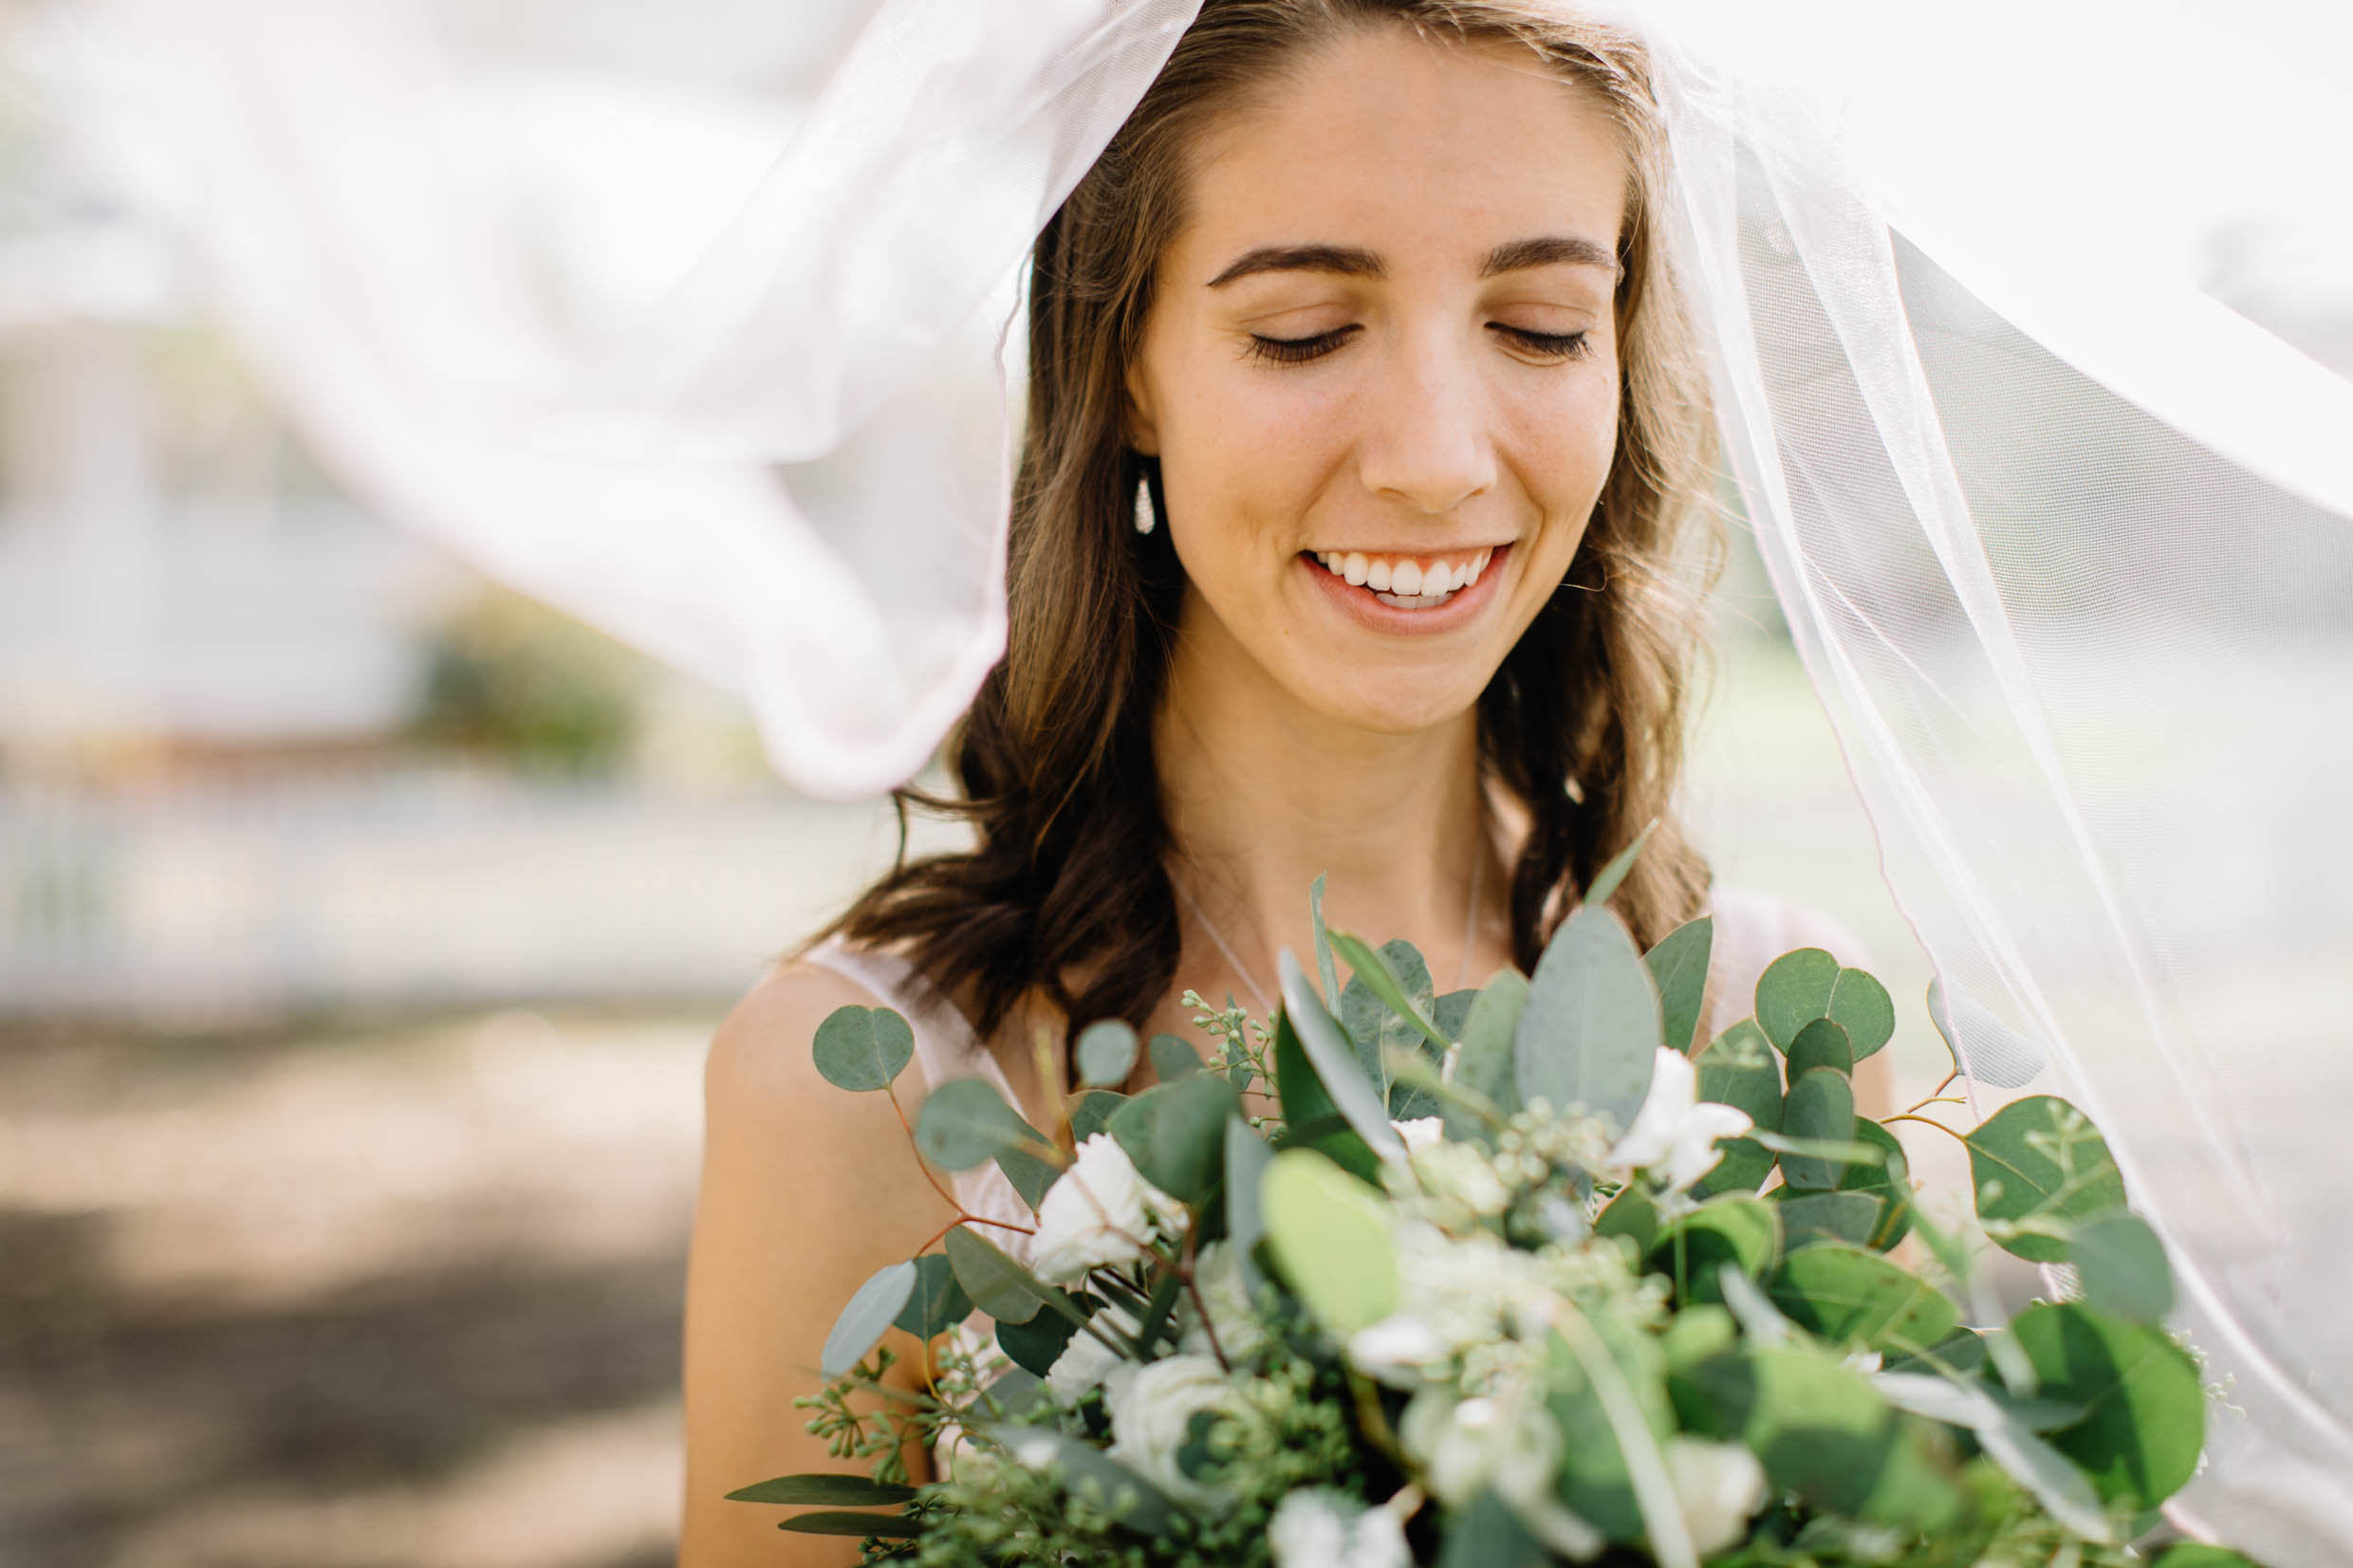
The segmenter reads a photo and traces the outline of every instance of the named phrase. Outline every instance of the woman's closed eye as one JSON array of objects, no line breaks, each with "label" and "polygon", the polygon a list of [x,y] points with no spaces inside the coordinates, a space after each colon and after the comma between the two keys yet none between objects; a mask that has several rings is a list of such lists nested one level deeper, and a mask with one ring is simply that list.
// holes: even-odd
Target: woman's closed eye
[{"label": "woman's closed eye", "polygon": [[[1253,358],[1274,363],[1296,364],[1317,360],[1336,350],[1362,330],[1360,324],[1352,323],[1323,332],[1300,337],[1282,337],[1251,333],[1248,350]],[[1519,353],[1542,360],[1558,361],[1579,358],[1588,351],[1588,332],[1582,330],[1566,333],[1546,333],[1499,322],[1488,323],[1490,329]]]}]

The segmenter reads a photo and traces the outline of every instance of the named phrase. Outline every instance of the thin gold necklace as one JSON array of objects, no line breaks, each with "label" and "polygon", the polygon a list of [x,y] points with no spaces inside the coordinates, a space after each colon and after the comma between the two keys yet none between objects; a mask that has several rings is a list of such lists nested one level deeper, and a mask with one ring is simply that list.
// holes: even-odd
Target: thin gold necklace
[{"label": "thin gold necklace", "polygon": [[[1262,1016],[1271,1018],[1276,1009],[1266,991],[1223,935],[1185,882],[1170,878],[1199,925],[1256,1003]],[[1460,990],[1469,984],[1485,852],[1474,854],[1455,984],[1454,989]]]}]

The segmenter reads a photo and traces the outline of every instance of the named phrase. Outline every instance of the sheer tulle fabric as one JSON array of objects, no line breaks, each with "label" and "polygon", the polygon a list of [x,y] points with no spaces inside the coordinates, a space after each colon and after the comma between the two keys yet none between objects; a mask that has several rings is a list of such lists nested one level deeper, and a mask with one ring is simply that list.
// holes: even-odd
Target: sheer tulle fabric
[{"label": "sheer tulle fabric", "polygon": [[[2040,27],[1972,58],[1969,102],[1989,115],[2070,109],[2044,137],[2058,205],[2034,205],[2036,168],[1984,174],[1980,114],[1915,117],[1901,143],[1860,141],[1819,91],[1841,81],[1936,102],[1936,25],[1863,9],[1660,6],[1660,76],[1677,170],[1667,224],[1710,358],[1732,477],[1881,838],[1889,881],[1939,970],[1962,1046],[1986,1082],[2063,1089],[2102,1121],[2184,1277],[2186,1323],[2229,1391],[2190,1509],[2280,1564],[2340,1562],[2353,1542],[2353,1255],[2339,1239],[2353,1089],[2353,834],[2343,824],[2353,755],[2353,387],[2153,264],[2164,180],[2190,168],[2158,112],[2100,97],[2115,61],[2214,49],[2261,7],[2137,9],[2133,24],[2039,5]],[[779,769],[807,788],[849,793],[891,784],[920,765],[1001,647],[1007,427],[998,352],[1025,245],[1140,94],[1192,12],[1183,0],[1057,0],[1007,18],[970,0],[891,0],[766,173],[684,226],[664,303],[552,317],[529,288],[529,255],[483,173],[490,61],[454,53],[396,0],[119,0],[102,125],[159,166],[247,347],[334,459],[390,512],[512,581],[750,698]],[[2329,19],[2279,14],[2312,32],[2204,125],[2257,181],[2328,120]]]}]

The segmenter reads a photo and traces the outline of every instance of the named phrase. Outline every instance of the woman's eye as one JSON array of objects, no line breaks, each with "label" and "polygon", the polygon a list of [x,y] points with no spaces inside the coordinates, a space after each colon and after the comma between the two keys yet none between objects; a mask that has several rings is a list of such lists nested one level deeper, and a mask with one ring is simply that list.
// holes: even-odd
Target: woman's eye
[{"label": "woman's eye", "polygon": [[1493,322],[1490,326],[1513,345],[1533,356],[1552,360],[1567,360],[1583,357],[1588,350],[1588,334],[1584,331],[1559,334],[1544,333]]},{"label": "woman's eye", "polygon": [[1299,363],[1317,359],[1334,350],[1360,329],[1352,323],[1329,331],[1300,338],[1283,338],[1253,334],[1249,343],[1251,356],[1266,361],[1284,363]]}]

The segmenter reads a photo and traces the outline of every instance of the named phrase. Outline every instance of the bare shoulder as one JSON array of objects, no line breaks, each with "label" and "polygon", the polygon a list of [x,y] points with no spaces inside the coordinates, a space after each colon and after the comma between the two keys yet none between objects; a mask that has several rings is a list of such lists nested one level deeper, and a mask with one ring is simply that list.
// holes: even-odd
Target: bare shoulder
[{"label": "bare shoulder", "polygon": [[900,1117],[920,1103],[920,1072],[911,1067],[892,1094],[843,1091],[817,1072],[810,1044],[818,1025],[840,1005],[876,1005],[879,999],[855,982],[815,964],[781,965],[753,987],[716,1032],[706,1062],[704,1154],[689,1266],[685,1346],[687,1492],[680,1560],[691,1568],[847,1563],[851,1556],[838,1541],[776,1540],[774,1510],[723,1500],[727,1490],[776,1475],[838,1467],[792,1400],[817,1392],[824,1337],[844,1301],[876,1270],[912,1256],[954,1212],[927,1178]]}]

